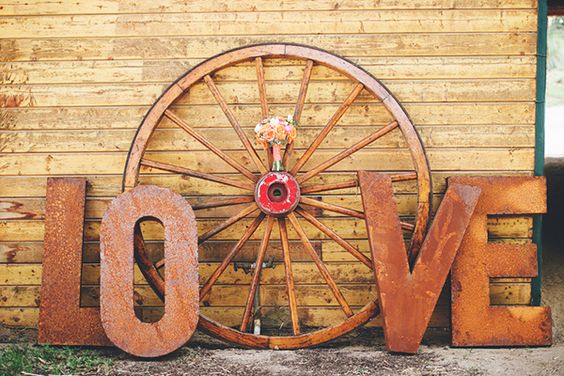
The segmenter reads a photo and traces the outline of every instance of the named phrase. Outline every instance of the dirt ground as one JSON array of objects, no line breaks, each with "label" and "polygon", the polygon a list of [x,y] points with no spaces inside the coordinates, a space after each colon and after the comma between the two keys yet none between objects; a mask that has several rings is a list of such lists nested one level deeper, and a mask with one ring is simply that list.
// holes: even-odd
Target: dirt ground
[{"label": "dirt ground", "polygon": [[[548,348],[474,349],[462,349],[450,348],[448,332],[435,330],[427,335],[417,355],[396,355],[386,352],[381,331],[361,329],[330,344],[312,349],[286,351],[241,349],[227,345],[200,333],[196,334],[187,346],[168,356],[154,360],[136,359],[116,349],[96,349],[97,356],[113,361],[108,375],[243,375],[247,376],[270,375],[411,375],[446,375],[453,376],[494,375],[531,376],[564,375],[564,345],[561,341]],[[27,342],[34,339],[35,330],[12,331],[0,330],[0,339],[21,342]]]},{"label": "dirt ground", "polygon": [[356,345],[347,344],[335,347],[293,351],[269,351],[230,349],[209,349],[193,347],[187,347],[171,358],[155,362],[120,360],[114,364],[114,375],[130,374],[213,375],[376,375],[559,375],[564,375],[564,345],[541,349],[453,349],[446,346],[423,346],[418,354],[413,356],[390,355],[382,346]]}]

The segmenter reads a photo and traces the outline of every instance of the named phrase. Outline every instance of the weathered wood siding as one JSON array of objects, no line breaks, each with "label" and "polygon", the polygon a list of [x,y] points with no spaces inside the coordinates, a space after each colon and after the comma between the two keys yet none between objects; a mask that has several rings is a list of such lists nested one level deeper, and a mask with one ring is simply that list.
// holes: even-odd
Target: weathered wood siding
[{"label": "weathered wood siding", "polygon": [[[31,328],[37,324],[46,182],[47,176],[88,176],[88,186],[83,305],[98,305],[98,231],[100,219],[110,200],[120,192],[122,173],[129,146],[145,112],[170,82],[200,61],[234,47],[265,42],[294,42],[323,48],[354,61],[383,81],[408,111],[422,137],[432,169],[436,207],[445,188],[445,177],[455,174],[533,174],[535,132],[536,0],[344,0],[288,1],[244,0],[145,1],[89,0],[3,0],[0,7],[0,249],[0,323]],[[353,85],[325,68],[315,66],[296,148],[304,150]],[[304,325],[323,325],[344,317],[314,267],[296,245],[294,269]],[[374,294],[371,273],[332,242],[325,240],[311,227],[306,228],[353,307],[365,304]],[[223,148],[232,150],[235,156],[244,152],[204,85],[197,85],[177,106],[178,113]],[[149,150],[160,159],[225,173],[232,172],[172,124],[163,120]],[[254,67],[243,64],[217,73],[218,86],[250,133],[260,111]],[[319,155],[330,156],[389,120],[389,113],[363,95],[325,142]],[[238,285],[250,283],[250,275],[229,268],[204,304],[203,312],[226,323],[238,325],[245,297]],[[304,63],[265,61],[268,98],[279,115],[291,114],[298,89]],[[393,171],[411,167],[404,142],[396,135],[383,138],[369,148],[339,165],[341,173],[365,166]],[[185,195],[236,195],[241,191],[161,174],[146,175],[142,181],[172,188]],[[492,240],[530,242],[532,221],[530,217],[491,218]],[[531,290],[527,279],[508,279],[492,282],[492,303],[528,304]],[[225,231],[201,250],[201,279],[207,278],[225,251],[225,242],[236,238],[245,221]],[[264,270],[261,303],[269,307],[286,306],[282,266]],[[343,219],[329,212],[320,214],[344,236],[367,251],[364,224],[358,220]],[[149,317],[159,303],[138,274],[137,299]],[[399,188],[399,206],[403,216],[413,215],[416,203],[413,183]],[[234,207],[200,212],[201,232],[239,209]],[[327,201],[359,209],[359,193],[351,189],[322,197]],[[442,300],[432,325],[449,325],[446,301]],[[240,260],[250,260],[257,244],[249,243]],[[159,238],[158,228],[146,226],[146,237]],[[340,177],[334,174],[323,177],[327,180]]]}]

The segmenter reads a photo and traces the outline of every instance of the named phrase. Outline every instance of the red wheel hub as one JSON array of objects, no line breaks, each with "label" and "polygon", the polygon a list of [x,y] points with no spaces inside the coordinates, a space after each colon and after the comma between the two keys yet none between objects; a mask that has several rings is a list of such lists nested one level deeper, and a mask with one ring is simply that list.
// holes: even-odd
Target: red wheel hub
[{"label": "red wheel hub", "polygon": [[275,216],[282,216],[294,210],[298,203],[300,198],[300,191],[299,186],[294,177],[286,172],[269,172],[262,177],[258,182],[255,191],[255,200],[260,209],[267,214]]}]

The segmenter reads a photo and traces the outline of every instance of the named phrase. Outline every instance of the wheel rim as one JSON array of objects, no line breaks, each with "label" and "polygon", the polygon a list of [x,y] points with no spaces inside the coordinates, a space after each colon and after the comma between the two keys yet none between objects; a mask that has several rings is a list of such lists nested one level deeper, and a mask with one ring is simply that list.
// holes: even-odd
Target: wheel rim
[{"label": "wheel rim", "polygon": [[[266,226],[257,256],[253,278],[239,329],[235,329],[201,315],[200,327],[209,333],[222,339],[245,346],[283,349],[302,348],[328,341],[346,333],[367,322],[378,313],[378,304],[373,299],[356,312],[352,311],[320,257],[316,253],[296,214],[351,254],[356,259],[372,269],[371,260],[310,213],[309,209],[323,210],[363,220],[363,212],[309,198],[304,195],[358,186],[355,180],[324,184],[307,184],[309,180],[397,128],[407,143],[415,172],[392,175],[394,181],[416,180],[418,205],[414,224],[404,223],[402,227],[412,233],[408,255],[411,262],[415,260],[427,228],[431,199],[431,185],[430,172],[422,143],[406,112],[384,86],[367,72],[344,59],[324,51],[304,46],[285,44],[266,44],[235,49],[207,60],[189,71],[170,86],[150,109],[138,130],[131,147],[124,172],[123,190],[131,189],[138,184],[141,165],[156,171],[166,171],[249,190],[248,196],[210,200],[193,206],[195,210],[232,205],[246,205],[238,213],[198,237],[201,244],[247,216],[257,215],[234,247],[203,285],[200,291],[201,298],[205,298],[236,255],[264,221]],[[262,181],[271,174],[242,130],[238,121],[223,98],[212,77],[213,73],[223,68],[252,60],[256,63],[258,87],[262,117],[268,116],[269,110],[266,95],[263,58],[288,58],[305,60],[306,64],[293,115],[299,120],[303,110],[312,69],[315,64],[323,65],[347,77],[357,84],[313,142],[289,170],[298,185],[298,196],[294,205],[277,214],[265,209],[255,192]],[[301,334],[295,293],[288,237],[288,227],[292,227],[305,247],[344,313],[344,320],[336,325]],[[284,262],[285,282],[293,334],[287,336],[256,335],[246,332],[252,317],[255,292],[259,286],[262,267],[273,227],[278,227]],[[240,139],[250,159],[249,166],[256,166],[258,175],[220,149],[193,129],[169,108],[195,84],[201,81],[205,83]],[[201,171],[197,171],[145,158],[145,152],[155,129],[163,117],[170,120],[242,175],[244,179],[232,179]],[[380,100],[394,118],[392,122],[332,157],[305,171],[304,167],[329,133],[363,90]],[[162,298],[164,294],[164,281],[158,271],[164,262],[155,263],[149,258],[139,229],[135,239],[136,261],[152,289]],[[293,152],[294,142],[286,147],[284,158],[285,166]],[[267,166],[272,165],[268,153]]]}]

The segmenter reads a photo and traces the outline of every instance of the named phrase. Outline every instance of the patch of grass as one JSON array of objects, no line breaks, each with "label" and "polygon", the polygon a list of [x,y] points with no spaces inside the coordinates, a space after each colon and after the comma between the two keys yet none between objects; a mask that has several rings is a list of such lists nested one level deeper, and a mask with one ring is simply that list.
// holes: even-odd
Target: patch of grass
[{"label": "patch of grass", "polygon": [[108,372],[111,366],[112,360],[101,356],[95,351],[64,347],[17,345],[7,345],[0,348],[0,376],[22,375],[22,372],[34,374],[75,374],[87,373],[104,374]]}]

